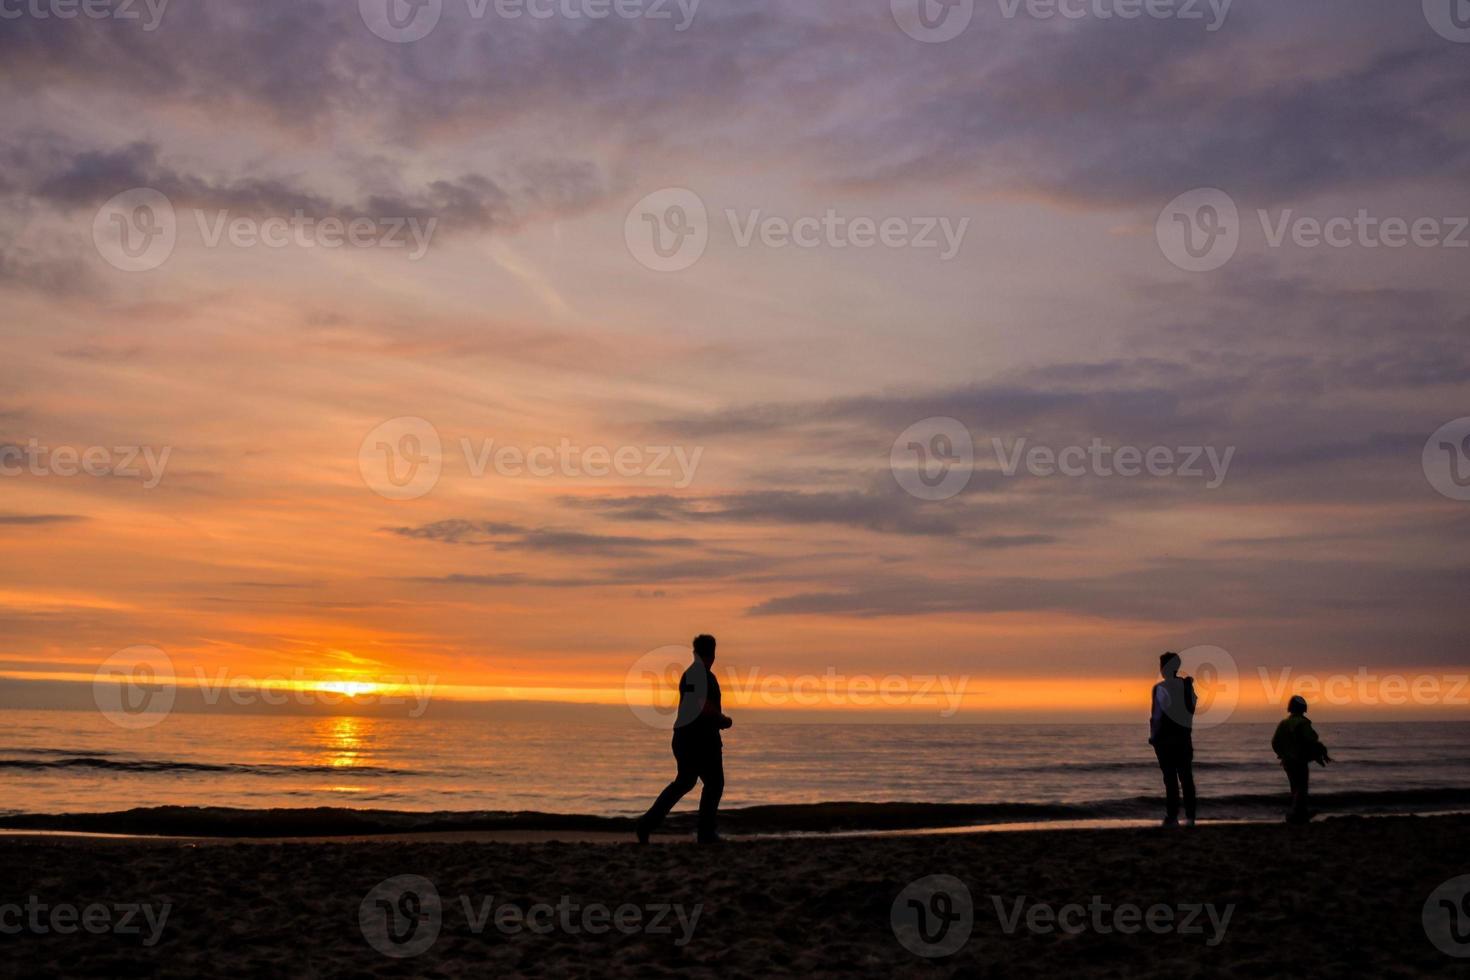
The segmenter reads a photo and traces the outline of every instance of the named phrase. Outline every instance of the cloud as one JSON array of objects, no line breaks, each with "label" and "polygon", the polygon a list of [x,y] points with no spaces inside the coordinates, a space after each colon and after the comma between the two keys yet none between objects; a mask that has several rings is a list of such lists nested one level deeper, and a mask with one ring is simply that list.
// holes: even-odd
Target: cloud
[{"label": "cloud", "polygon": [[57,356],[67,359],[98,363],[124,363],[134,361],[141,357],[146,351],[145,347],[135,344],[118,346],[92,343],[83,343],[57,351]]},{"label": "cloud", "polygon": [[629,562],[572,576],[542,576],[513,572],[487,574],[457,573],[440,576],[410,578],[406,581],[439,586],[466,586],[482,588],[536,588],[569,589],[632,586],[653,586],[675,582],[706,584],[739,582],[774,581],[771,571],[786,563],[781,558],[753,555],[707,557],[676,561]]},{"label": "cloud", "polygon": [[926,536],[958,535],[964,528],[962,513],[910,498],[895,486],[890,493],[856,491],[810,492],[780,490],[740,492],[707,497],[681,497],[658,495],[566,501],[572,505],[596,509],[616,518],[628,520],[753,524],[836,525],[884,533]]},{"label": "cloud", "polygon": [[[1235,450],[1226,482],[1217,492],[1223,503],[1252,499],[1315,504],[1330,500],[1395,503],[1423,479],[1417,461],[1425,439],[1444,421],[1464,414],[1463,387],[1470,382],[1470,351],[1463,342],[1470,319],[1459,296],[1443,288],[1342,286],[1245,261],[1211,280],[1130,290],[1131,320],[1120,332],[1124,355],[1003,368],[982,381],[926,389],[912,386],[836,398],[728,405],[655,423],[659,435],[705,442],[712,454],[751,445],[828,465],[786,475],[804,492],[853,493],[831,489],[885,464],[897,435],[924,419],[957,418],[973,435],[977,467],[965,493],[942,509],[925,511],[898,501],[867,504],[919,515],[901,531],[944,533],[998,519],[1023,522],[1005,533],[1049,532],[1071,506],[1105,518],[1131,506],[1188,506],[1200,503],[1197,485],[1184,480],[1051,480],[1005,475],[998,456],[1020,445],[1058,449],[1070,446],[1211,447],[1220,455]],[[626,518],[690,520],[779,508],[752,506],[640,498],[616,508]],[[1029,521],[1017,506],[1018,495],[1033,509]],[[985,508],[963,513],[980,496]]]},{"label": "cloud", "polygon": [[320,581],[298,582],[270,582],[242,580],[226,583],[232,586],[244,588],[274,590],[316,587],[321,585]]},{"label": "cloud", "polygon": [[434,577],[416,577],[405,580],[428,585],[463,586],[482,588],[583,588],[606,584],[592,579],[562,578],[545,578],[529,576],[517,573],[501,573],[488,575],[464,574],[452,574]]},{"label": "cloud", "polygon": [[0,284],[59,298],[83,297],[97,295],[101,288],[91,269],[75,256],[37,254],[29,250],[13,249],[8,251],[0,249]]},{"label": "cloud", "polygon": [[[1179,190],[1216,185],[1264,205],[1346,186],[1440,177],[1463,182],[1470,149],[1458,106],[1470,69],[1458,51],[1423,30],[1418,7],[1376,12],[1360,6],[1335,12],[1356,37],[1327,54],[1299,52],[1300,34],[1284,29],[1281,21],[1295,16],[1237,2],[1227,28],[1213,34],[1185,21],[1144,18],[1125,24],[1089,18],[1061,31],[1019,21],[992,22],[974,32],[974,42],[938,47],[923,75],[934,83],[922,93],[913,75],[896,87],[917,93],[862,135],[889,150],[876,158],[851,146],[859,183],[924,185],[939,180],[982,184],[996,190],[1026,189],[1053,199],[1097,207],[1161,206]],[[1009,43],[984,55],[976,47],[1004,34]],[[1378,44],[1359,43],[1372,32]]]},{"label": "cloud", "polygon": [[0,526],[38,526],[63,524],[83,521],[87,519],[77,515],[47,514],[31,515],[0,514]]},{"label": "cloud", "polygon": [[1064,578],[1016,577],[975,577],[962,581],[939,581],[908,577],[866,579],[862,585],[840,591],[799,593],[770,599],[748,610],[754,616],[815,615],[868,618],[950,614],[1046,612],[1106,620],[1175,623],[1231,622],[1258,625],[1273,621],[1376,622],[1381,617],[1423,615],[1427,624],[1443,623],[1443,605],[1470,585],[1470,567],[1405,568],[1368,561],[1209,559],[1172,559],[1111,575]]},{"label": "cloud", "polygon": [[549,214],[561,215],[586,208],[607,194],[606,184],[595,166],[586,162],[543,163],[494,179],[478,172],[427,180],[414,189],[403,190],[400,177],[359,174],[355,181],[365,189],[356,200],[338,200],[287,177],[210,175],[184,171],[164,163],[159,144],[142,140],[112,149],[74,149],[55,137],[43,152],[33,145],[11,145],[6,154],[13,165],[29,165],[29,197],[64,211],[96,207],[122,191],[145,186],[164,194],[174,206],[257,217],[302,215],[314,219],[333,217],[346,221],[360,218],[436,221],[450,231],[490,231],[514,227],[528,217]]},{"label": "cloud", "polygon": [[44,85],[53,91],[94,97],[100,89],[165,117],[185,112],[285,128],[294,139],[329,146],[368,123],[383,153],[423,152],[433,144],[464,140],[467,135],[541,128],[543,142],[564,142],[575,132],[590,142],[625,149],[678,140],[683,127],[732,109],[752,87],[781,91],[783,69],[798,64],[804,40],[816,29],[797,18],[775,16],[765,3],[742,2],[699,12],[707,41],[701,43],[669,21],[641,18],[508,20],[494,15],[472,18],[469,4],[445,3],[438,29],[416,44],[388,45],[369,31],[354,4],[331,0],[260,0],[246,8],[174,3],[160,28],[151,34],[104,25],[25,18],[9,21],[0,45],[0,74],[14,87]]},{"label": "cloud", "polygon": [[683,439],[712,439],[720,436],[783,437],[809,430],[812,446],[827,449],[857,444],[846,429],[891,433],[880,448],[885,458],[896,435],[915,423],[930,418],[956,418],[972,428],[977,436],[989,433],[1052,435],[1063,433],[1136,438],[1147,431],[1152,437],[1187,436],[1217,422],[1216,407],[1236,397],[1235,372],[1180,360],[1145,356],[1097,362],[1063,361],[1035,369],[1013,370],[988,380],[963,385],[926,389],[894,390],[835,399],[727,406],[703,415],[662,420],[655,425],[660,432]]},{"label": "cloud", "polygon": [[606,535],[550,528],[527,528],[512,523],[450,519],[416,527],[386,528],[391,533],[407,538],[459,545],[487,546],[497,550],[544,552],[583,555],[620,555],[641,554],[657,549],[696,547],[700,543],[691,538],[656,538],[619,535]]},{"label": "cloud", "polygon": [[[1200,22],[1150,18],[1040,22],[980,4],[974,26],[954,42],[916,49],[881,4],[867,9],[836,2],[796,10],[774,0],[737,0],[704,6],[687,32],[655,20],[473,19],[463,4],[445,4],[439,28],[419,43],[388,46],[369,33],[352,4],[321,0],[260,0],[245,9],[176,4],[155,33],[31,18],[10,21],[0,47],[4,76],[14,89],[39,85],[148,101],[161,118],[173,107],[266,120],[325,146],[364,119],[384,134],[383,151],[462,141],[467,130],[524,135],[549,117],[562,121],[546,141],[603,146],[634,172],[700,150],[758,145],[761,159],[798,158],[813,176],[832,187],[932,187],[937,181],[987,191],[1030,194],[1090,207],[1159,206],[1180,189],[1218,185],[1263,202],[1408,179],[1464,181],[1470,146],[1459,111],[1470,69],[1460,52],[1432,34],[1414,5],[1339,4],[1329,21],[1266,2],[1237,1],[1224,28],[1209,33]],[[441,204],[486,223],[498,220],[494,193],[463,182],[444,189]]]}]

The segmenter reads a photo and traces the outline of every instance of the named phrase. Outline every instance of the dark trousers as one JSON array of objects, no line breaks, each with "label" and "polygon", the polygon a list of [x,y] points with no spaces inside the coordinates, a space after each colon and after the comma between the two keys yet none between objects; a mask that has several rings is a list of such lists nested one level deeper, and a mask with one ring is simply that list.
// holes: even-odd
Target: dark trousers
[{"label": "dark trousers", "polygon": [[676,732],[673,741],[673,751],[677,765],[677,776],[663,791],[642,819],[643,826],[650,831],[656,828],[679,801],[699,782],[704,783],[699,808],[698,833],[700,839],[707,840],[716,837],[717,812],[724,786],[722,747],[717,735],[712,738],[702,733]]},{"label": "dark trousers", "polygon": [[1309,788],[1310,774],[1309,763],[1282,762],[1288,778],[1291,795],[1291,806],[1288,812],[1288,820],[1295,822],[1304,822],[1310,818],[1309,807]]},{"label": "dark trousers", "polygon": [[1165,782],[1167,815],[1171,819],[1177,819],[1180,808],[1181,788],[1186,818],[1194,819],[1196,815],[1196,790],[1192,771],[1193,751],[1191,738],[1159,738],[1154,750]]}]

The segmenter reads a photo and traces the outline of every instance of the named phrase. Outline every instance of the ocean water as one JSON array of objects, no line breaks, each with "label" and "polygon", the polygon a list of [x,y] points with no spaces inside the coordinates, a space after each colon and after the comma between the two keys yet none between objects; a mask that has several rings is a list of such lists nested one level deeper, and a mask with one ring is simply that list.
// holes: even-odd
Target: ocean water
[{"label": "ocean water", "polygon": [[[673,774],[668,734],[638,722],[569,724],[517,722],[173,714],[165,723],[141,732],[120,730],[96,712],[6,711],[0,735],[0,813],[96,812],[165,805],[260,808],[325,806],[419,811],[524,810],[614,816],[640,813]],[[1068,805],[1078,817],[1154,814],[1162,788],[1143,725],[1038,725],[950,726],[757,723],[738,727],[726,736],[727,807],[840,801]],[[1343,808],[1423,808],[1427,791],[1461,790],[1470,801],[1470,722],[1318,724],[1337,763],[1314,773],[1314,791]],[[1285,780],[1269,748],[1272,724],[1233,723],[1196,734],[1196,772],[1205,816],[1254,815],[1285,793]]]}]

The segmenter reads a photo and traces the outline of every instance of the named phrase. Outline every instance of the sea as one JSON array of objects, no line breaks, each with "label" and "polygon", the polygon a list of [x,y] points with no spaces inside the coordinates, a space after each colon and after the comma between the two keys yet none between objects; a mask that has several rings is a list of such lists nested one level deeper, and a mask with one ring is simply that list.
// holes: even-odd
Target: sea
[{"label": "sea", "polygon": [[[158,726],[142,731],[123,730],[95,711],[6,711],[0,729],[0,815],[116,812],[140,807],[343,808],[406,811],[482,811],[624,816],[640,813],[674,774],[668,735],[637,720],[558,722],[175,713]],[[1163,788],[1144,725],[908,725],[751,723],[725,734],[726,808],[835,802],[964,804],[1011,815],[1033,807],[1039,819],[1129,818],[1158,815]],[[1335,762],[1314,772],[1314,792],[1325,809],[1349,812],[1389,812],[1470,809],[1470,722],[1318,723]],[[1196,774],[1203,818],[1262,819],[1280,814],[1287,783],[1269,747],[1273,724],[1241,722],[1196,732]]]}]

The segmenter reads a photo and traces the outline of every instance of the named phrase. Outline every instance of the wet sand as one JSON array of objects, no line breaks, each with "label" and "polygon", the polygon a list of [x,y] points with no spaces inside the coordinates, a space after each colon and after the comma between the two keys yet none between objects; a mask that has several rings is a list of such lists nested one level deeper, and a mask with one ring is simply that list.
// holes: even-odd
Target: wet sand
[{"label": "wet sand", "polygon": [[[152,840],[33,836],[0,838],[0,899],[1,923],[24,922],[20,933],[0,935],[0,973],[9,976],[625,976],[629,977],[898,976],[1093,977],[1334,976],[1463,976],[1465,964],[1433,946],[1421,920],[1425,902],[1440,883],[1470,872],[1470,816],[1337,818],[1302,827],[1222,823],[1189,830],[1121,829],[742,840],[711,848],[674,841],[645,849],[600,832],[589,843],[485,842],[415,837],[322,841]],[[892,924],[893,908],[911,882],[936,874],[962,882],[970,899],[915,898],[930,914],[927,945],[911,928],[904,935],[923,952],[938,952],[972,921],[970,936],[949,955],[928,959],[904,947]],[[58,935],[49,917],[58,906],[96,907],[91,924],[116,923],[133,906],[132,933],[82,929]],[[1142,927],[1121,912],[1135,906],[1159,928]],[[935,925],[941,913],[958,917],[943,934]],[[26,904],[47,906],[27,920]]]},{"label": "wet sand", "polygon": [[[138,808],[117,812],[11,813],[0,815],[0,835],[8,831],[50,831],[232,839],[352,839],[397,835],[463,840],[604,840],[632,834],[633,818],[588,814],[527,811],[418,811],[333,807],[252,809],[176,805]],[[725,808],[720,812],[721,831],[738,836],[888,832],[938,832],[986,827],[1038,827],[1147,826],[1157,821],[1162,801],[1152,797],[1137,797],[1117,806],[1007,803],[974,804],[842,801]],[[1314,806],[1329,815],[1368,815],[1470,812],[1470,787],[1313,794]],[[1214,819],[1278,821],[1287,803],[1284,793],[1225,799],[1207,798],[1200,801],[1203,814]],[[688,834],[694,831],[695,815],[688,806],[671,815],[664,828],[670,834]]]}]

